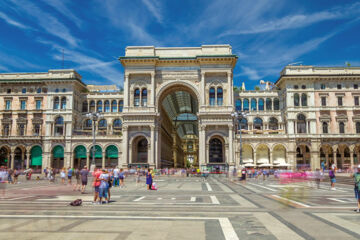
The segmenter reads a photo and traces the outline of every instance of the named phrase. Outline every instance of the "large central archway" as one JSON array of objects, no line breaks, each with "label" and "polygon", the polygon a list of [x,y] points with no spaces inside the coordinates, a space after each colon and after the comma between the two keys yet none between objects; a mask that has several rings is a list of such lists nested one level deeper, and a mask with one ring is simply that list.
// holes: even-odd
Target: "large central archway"
[{"label": "large central archway", "polygon": [[160,159],[160,167],[186,167],[199,166],[198,151],[199,141],[198,124],[199,95],[194,87],[189,84],[175,83],[177,84],[170,84],[160,90],[157,100],[157,110],[160,116],[160,119],[158,148]]}]

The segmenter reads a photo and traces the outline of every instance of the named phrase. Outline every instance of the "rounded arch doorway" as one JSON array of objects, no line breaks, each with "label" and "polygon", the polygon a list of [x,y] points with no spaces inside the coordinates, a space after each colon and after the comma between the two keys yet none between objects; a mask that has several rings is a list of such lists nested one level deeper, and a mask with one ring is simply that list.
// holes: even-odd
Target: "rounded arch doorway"
[{"label": "rounded arch doorway", "polygon": [[148,163],[148,140],[144,136],[141,136],[137,137],[133,140],[132,149],[133,154],[132,159],[132,164],[141,165],[147,165]]}]

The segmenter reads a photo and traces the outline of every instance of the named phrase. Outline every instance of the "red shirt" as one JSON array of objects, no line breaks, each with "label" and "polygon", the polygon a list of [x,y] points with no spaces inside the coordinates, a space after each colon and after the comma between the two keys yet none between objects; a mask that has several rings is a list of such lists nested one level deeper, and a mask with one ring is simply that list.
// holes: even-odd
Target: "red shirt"
[{"label": "red shirt", "polygon": [[97,187],[100,186],[101,181],[100,180],[99,178],[102,172],[98,170],[95,172],[93,172],[94,180],[93,186]]}]

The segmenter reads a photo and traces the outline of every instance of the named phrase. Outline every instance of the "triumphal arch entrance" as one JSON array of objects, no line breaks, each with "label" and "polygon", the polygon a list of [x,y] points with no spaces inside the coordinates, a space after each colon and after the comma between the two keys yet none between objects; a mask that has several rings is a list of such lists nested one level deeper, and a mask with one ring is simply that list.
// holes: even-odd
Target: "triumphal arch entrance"
[{"label": "triumphal arch entrance", "polygon": [[156,48],[152,46],[134,47],[126,47],[125,56],[119,58],[125,70],[124,75],[123,143],[122,154],[124,166],[146,166],[159,168],[170,167],[196,167],[209,166],[215,169],[222,169],[235,165],[233,146],[234,137],[232,113],[233,109],[233,71],[237,58],[233,53],[230,45],[204,45],[200,47]]}]

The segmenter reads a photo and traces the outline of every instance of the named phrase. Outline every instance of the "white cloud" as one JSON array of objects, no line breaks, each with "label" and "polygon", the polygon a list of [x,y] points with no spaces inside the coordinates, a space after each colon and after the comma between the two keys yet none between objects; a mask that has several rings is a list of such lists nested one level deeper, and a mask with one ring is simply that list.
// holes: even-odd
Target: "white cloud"
[{"label": "white cloud", "polygon": [[158,23],[162,24],[163,22],[163,17],[160,10],[161,9],[160,4],[158,1],[154,0],[142,0],[142,1],[150,12],[154,16]]},{"label": "white cloud", "polygon": [[67,6],[68,1],[62,0],[44,0],[42,1],[51,6],[56,10],[62,14],[64,16],[69,19],[79,28],[82,26],[83,22],[83,21],[74,14],[73,13]]},{"label": "white cloud", "polygon": [[9,24],[22,29],[29,29],[31,28],[27,26],[17,21],[16,21],[5,14],[6,13],[0,12],[0,18],[7,22]]},{"label": "white cloud", "polygon": [[260,78],[261,78],[256,70],[252,68],[244,66],[241,66],[242,71],[241,75],[245,75],[251,80],[260,80]]},{"label": "white cloud", "polygon": [[77,47],[80,41],[80,40],[72,36],[69,29],[62,23],[52,15],[42,10],[38,7],[29,1],[11,1],[16,5],[18,9],[35,19],[35,22],[43,28],[47,33],[57,37],[63,40],[73,47]]}]

